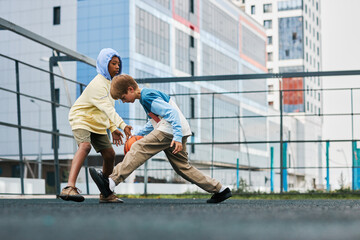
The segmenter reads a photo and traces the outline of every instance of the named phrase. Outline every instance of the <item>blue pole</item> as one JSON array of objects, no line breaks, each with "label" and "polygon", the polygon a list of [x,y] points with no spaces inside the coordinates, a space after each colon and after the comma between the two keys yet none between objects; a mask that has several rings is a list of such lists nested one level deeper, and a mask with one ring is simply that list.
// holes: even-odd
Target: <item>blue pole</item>
[{"label": "blue pole", "polygon": [[272,146],[270,149],[270,186],[271,192],[274,192],[274,184],[273,180],[275,179],[273,179],[274,175],[273,163],[273,159],[274,155],[273,157],[274,148]]},{"label": "blue pole", "polygon": [[358,179],[357,172],[357,163],[356,158],[357,158],[356,154],[357,152],[356,143],[354,140],[352,143],[352,189],[354,190],[358,190],[357,177]]},{"label": "blue pole", "polygon": [[283,189],[286,193],[288,191],[287,176],[287,142],[283,143],[283,164],[282,162],[283,166]]},{"label": "blue pole", "polygon": [[329,176],[329,144],[330,144],[328,140],[326,143],[326,188],[328,192],[330,191]]},{"label": "blue pole", "polygon": [[236,184],[238,190],[239,188],[239,158],[237,158],[236,173]]}]

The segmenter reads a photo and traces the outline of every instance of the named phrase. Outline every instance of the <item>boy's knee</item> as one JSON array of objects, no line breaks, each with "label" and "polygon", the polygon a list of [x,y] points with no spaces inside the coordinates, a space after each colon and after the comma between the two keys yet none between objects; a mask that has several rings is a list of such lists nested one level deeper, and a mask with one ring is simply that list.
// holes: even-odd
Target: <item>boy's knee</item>
[{"label": "boy's knee", "polygon": [[91,148],[91,144],[88,142],[84,142],[79,144],[79,149],[80,149],[88,153],[90,152]]}]

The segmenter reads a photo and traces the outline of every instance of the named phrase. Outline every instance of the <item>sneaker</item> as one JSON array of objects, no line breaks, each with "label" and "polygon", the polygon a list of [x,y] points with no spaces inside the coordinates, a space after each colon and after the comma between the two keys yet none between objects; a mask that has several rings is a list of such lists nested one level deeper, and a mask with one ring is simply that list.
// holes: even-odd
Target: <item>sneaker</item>
[{"label": "sneaker", "polygon": [[80,190],[78,188],[70,186],[66,186],[68,187],[63,188],[61,194],[58,196],[62,199],[66,201],[70,201],[81,202],[85,200],[83,196],[81,195],[80,194]]},{"label": "sneaker", "polygon": [[207,203],[219,203],[231,197],[232,195],[231,190],[228,188],[225,189],[225,190],[220,193],[215,193],[211,198],[207,200]]},{"label": "sneaker", "polygon": [[99,203],[123,203],[123,200],[119,198],[114,194],[112,194],[106,198],[101,194],[100,193],[100,198]]},{"label": "sneaker", "polygon": [[103,176],[102,172],[98,172],[95,168],[89,168],[89,171],[92,178],[96,184],[102,195],[106,198],[108,198],[112,193],[113,195],[113,191],[111,191],[109,187],[109,183],[108,179]]}]

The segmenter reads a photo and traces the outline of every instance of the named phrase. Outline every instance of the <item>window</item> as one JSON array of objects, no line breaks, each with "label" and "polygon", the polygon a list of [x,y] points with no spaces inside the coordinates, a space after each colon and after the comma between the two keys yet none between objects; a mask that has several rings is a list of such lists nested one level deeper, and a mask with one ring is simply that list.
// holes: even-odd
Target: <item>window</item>
[{"label": "window", "polygon": [[307,13],[307,5],[305,3],[305,13]]},{"label": "window", "polygon": [[194,48],[195,46],[195,41],[193,36],[190,36],[190,47]]},{"label": "window", "polygon": [[251,8],[251,14],[255,14],[255,5],[252,5]]},{"label": "window", "polygon": [[264,25],[265,29],[272,29],[272,20],[264,20]]},{"label": "window", "polygon": [[264,4],[263,7],[263,12],[266,13],[271,13],[272,11],[272,4]]},{"label": "window", "polygon": [[272,45],[272,36],[268,36],[267,39],[267,43],[268,45]]},{"label": "window", "polygon": [[190,13],[194,13],[194,0],[190,0],[190,10],[189,8]]},{"label": "window", "polygon": [[318,93],[318,99],[320,102],[320,93]]},{"label": "window", "polygon": [[[58,104],[60,104],[60,89],[59,88],[55,88],[55,102]],[[56,107],[59,107],[57,104]]]},{"label": "window", "polygon": [[307,111],[309,111],[309,102],[307,102]]},{"label": "window", "polygon": [[289,50],[285,50],[285,55],[287,58],[290,54],[289,55],[290,51]]},{"label": "window", "polygon": [[317,40],[319,40],[319,32],[317,32]]},{"label": "window", "polygon": [[273,89],[274,91],[274,86],[272,85],[268,85],[268,92],[269,90],[268,94],[271,95],[273,95],[274,94]]},{"label": "window", "polygon": [[58,7],[54,7],[53,10],[53,25],[60,25],[60,6],[56,6]]},{"label": "window", "polygon": [[191,76],[194,76],[195,74],[195,70],[194,61],[190,61],[190,70]]},{"label": "window", "polygon": [[297,38],[297,32],[293,32],[292,35],[292,39],[294,42]]},{"label": "window", "polygon": [[195,99],[194,97],[190,97],[190,118],[195,118]]},{"label": "window", "polygon": [[273,53],[272,52],[268,52],[267,54],[268,58],[267,60],[269,61],[273,61]]}]

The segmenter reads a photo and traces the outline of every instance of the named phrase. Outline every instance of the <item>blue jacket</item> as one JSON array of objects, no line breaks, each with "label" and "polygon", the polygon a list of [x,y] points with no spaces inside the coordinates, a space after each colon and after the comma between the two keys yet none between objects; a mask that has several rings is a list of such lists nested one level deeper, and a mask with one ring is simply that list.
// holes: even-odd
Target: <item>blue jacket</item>
[{"label": "blue jacket", "polygon": [[182,142],[182,136],[190,136],[191,132],[189,124],[176,104],[168,95],[160,91],[152,89],[144,88],[141,91],[140,102],[144,109],[147,115],[151,112],[156,115],[160,118],[160,122],[150,119],[144,127],[135,134],[145,136],[154,129],[158,129],[159,130],[173,135],[173,140],[178,142]]}]

